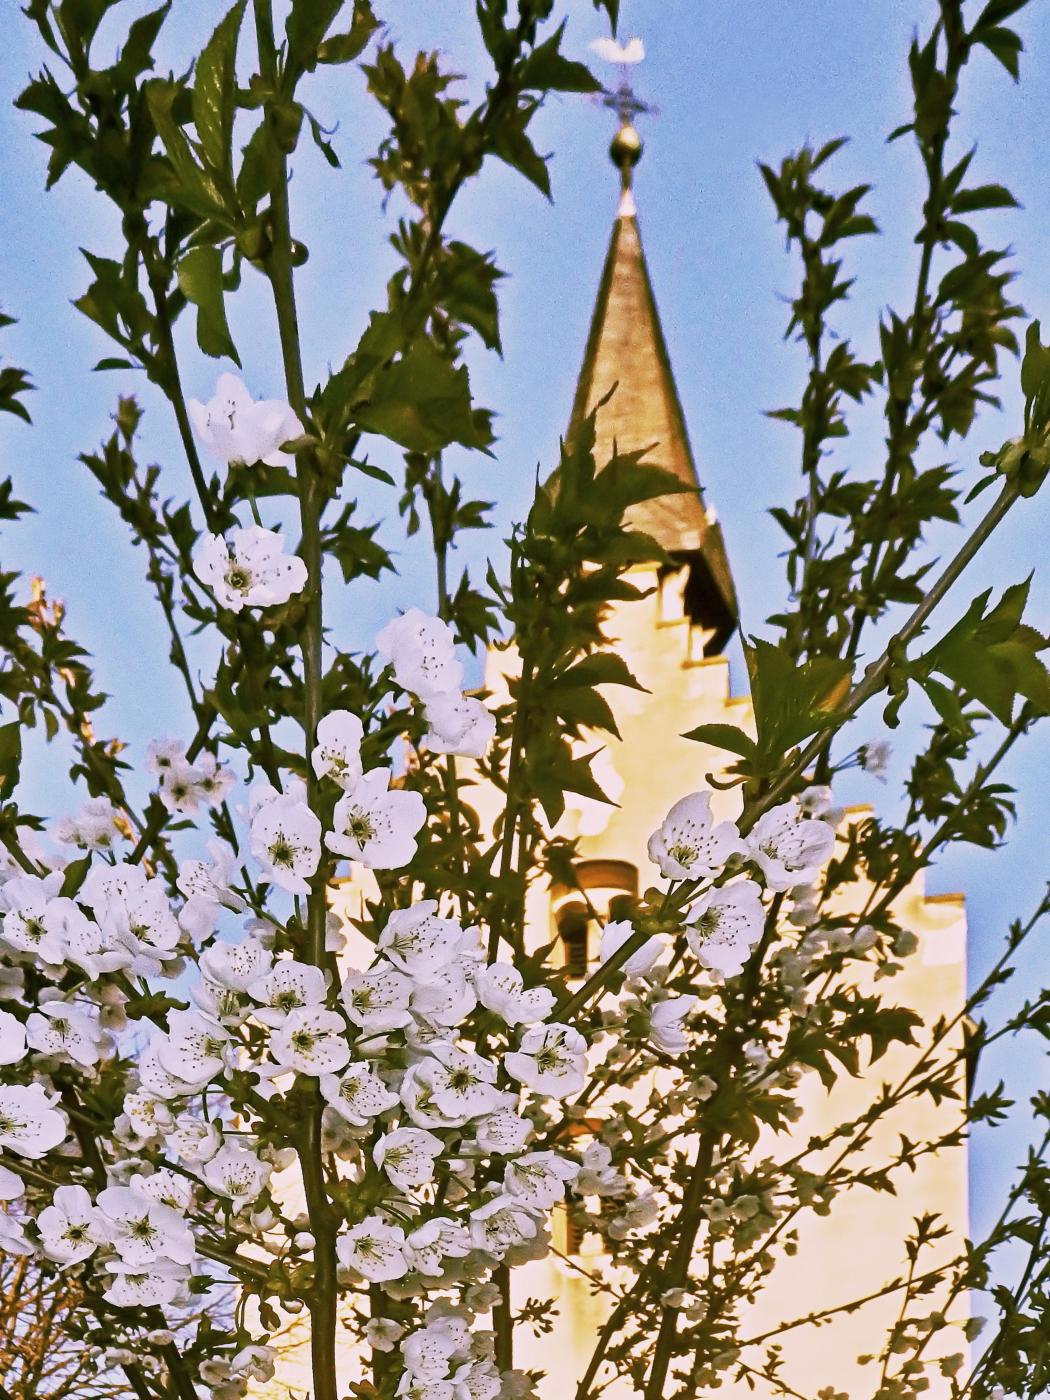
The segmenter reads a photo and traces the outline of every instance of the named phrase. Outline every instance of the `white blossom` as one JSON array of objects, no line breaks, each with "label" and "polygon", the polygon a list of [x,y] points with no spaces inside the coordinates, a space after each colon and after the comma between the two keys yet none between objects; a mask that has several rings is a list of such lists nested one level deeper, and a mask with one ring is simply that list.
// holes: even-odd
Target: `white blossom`
[{"label": "white blossom", "polygon": [[26,1034],[29,1045],[39,1053],[67,1058],[84,1068],[89,1068],[99,1062],[107,1040],[99,1028],[97,1011],[93,1008],[78,1006],[59,1000],[41,1001],[39,1011],[31,1013],[26,1022]]},{"label": "white blossom", "polygon": [[311,757],[314,772],[319,777],[330,776],[342,789],[352,789],[363,774],[360,748],[363,736],[362,721],[350,711],[341,709],[329,712],[320,721],[317,728],[317,742]]},{"label": "white blossom", "polygon": [[528,1206],[538,1210],[548,1210],[564,1197],[566,1183],[574,1180],[580,1172],[579,1164],[571,1160],[549,1151],[539,1151],[518,1156],[508,1163],[504,1175],[504,1190]]},{"label": "white blossom", "polygon": [[435,752],[480,759],[487,753],[496,733],[496,718],[479,699],[455,692],[447,694],[433,696],[426,702],[425,713],[429,728],[425,736],[426,745]]},{"label": "white blossom", "polygon": [[425,700],[457,690],[462,680],[462,666],[455,657],[454,637],[448,625],[442,620],[413,608],[388,623],[376,637],[376,647],[380,654],[391,663],[397,683],[404,689]]},{"label": "white blossom", "polygon": [[231,1199],[234,1211],[239,1211],[247,1204],[257,1199],[268,1184],[271,1168],[253,1152],[241,1147],[226,1144],[204,1163],[200,1173],[203,1180],[216,1193]]},{"label": "white blossom", "polygon": [[412,1020],[409,1003],[413,988],[412,980],[388,964],[380,962],[364,973],[350,973],[342,984],[341,997],[349,1019],[366,1031],[377,1033],[387,1032],[406,1026]]},{"label": "white blossom", "polygon": [[759,886],[751,879],[742,879],[720,887],[709,889],[694,902],[687,916],[686,938],[689,946],[702,964],[727,976],[739,975],[762,934],[765,916]]},{"label": "white blossom", "polygon": [[178,1211],[127,1186],[109,1186],[98,1193],[96,1204],[102,1214],[102,1224],[108,1239],[126,1264],[146,1268],[160,1261],[188,1264],[195,1256],[195,1246],[189,1225]]},{"label": "white blossom", "polygon": [[321,968],[292,959],[283,959],[276,962],[270,970],[249,983],[247,989],[252,998],[261,1005],[255,1014],[258,1020],[272,1027],[280,1026],[291,1012],[309,1007],[319,1007],[325,1002],[327,989],[325,974]]},{"label": "white blossom", "polygon": [[389,790],[390,769],[378,768],[363,774],[337,802],[333,816],[333,830],[325,835],[325,843],[331,851],[374,869],[395,869],[403,867],[413,858],[417,847],[416,835],[426,822],[426,809],[421,795],[416,791],[397,789]]},{"label": "white blossom", "polygon": [[147,1265],[130,1263],[120,1258],[105,1260],[104,1268],[109,1275],[109,1282],[102,1296],[115,1306],[138,1309],[169,1304],[176,1298],[186,1277],[186,1268],[170,1261],[159,1260]]},{"label": "white blossom", "polygon": [[[627,977],[638,977],[649,973],[666,950],[665,940],[658,936],[653,936],[644,942],[622,965],[621,969]],[[613,956],[635,932],[631,921],[615,921],[606,924],[601,934],[599,960],[602,964]]]},{"label": "white blossom", "polygon": [[9,1149],[27,1158],[38,1159],[62,1142],[68,1133],[65,1117],[53,1106],[57,1096],[51,1094],[39,1083],[35,1082],[27,1085],[0,1086],[0,1147]]},{"label": "white blossom", "polygon": [[26,1026],[19,1019],[9,1012],[0,1010],[0,1065],[18,1064],[27,1054]]},{"label": "white blossom", "polygon": [[187,898],[178,918],[179,925],[195,939],[202,939],[213,932],[223,909],[241,913],[246,907],[244,899],[231,888],[237,872],[237,858],[233,848],[223,841],[213,840],[208,843],[210,863],[197,860],[184,860],[179,864],[178,888]]},{"label": "white blossom", "polygon": [[337,1252],[340,1265],[347,1269],[353,1269],[371,1282],[385,1282],[403,1277],[409,1266],[403,1251],[405,1238],[403,1230],[384,1221],[380,1216],[373,1215],[366,1218],[338,1237]]},{"label": "white blossom", "polygon": [[501,1259],[511,1247],[533,1240],[539,1228],[536,1216],[518,1197],[504,1193],[494,1196],[486,1203],[472,1211],[470,1215],[470,1234],[475,1246]]},{"label": "white blossom", "polygon": [[212,399],[206,404],[192,398],[187,401],[187,411],[195,432],[209,453],[228,464],[240,463],[250,465],[260,462],[270,466],[292,466],[295,458],[280,449],[284,444],[293,442],[304,435],[303,425],[291,407],[281,399],[255,401],[239,376],[227,372],[219,376]]},{"label": "white blossom", "polygon": [[428,1276],[437,1277],[441,1275],[443,1262],[446,1258],[461,1258],[466,1256],[471,1248],[470,1235],[465,1226],[449,1217],[439,1216],[430,1219],[409,1233],[407,1237],[404,1252],[413,1269]]},{"label": "white blossom", "polygon": [[831,854],[835,843],[835,828],[827,822],[802,816],[795,800],[772,808],[761,816],[749,834],[747,840],[748,854],[761,870],[768,888],[775,891],[783,891],[799,886],[813,883]]},{"label": "white blossom", "polygon": [[395,966],[412,977],[425,978],[439,972],[455,960],[465,942],[464,930],[457,920],[439,917],[437,900],[422,900],[406,908],[392,910],[378,941],[378,947]]},{"label": "white blossom", "polygon": [[586,1057],[586,1043],[582,1035],[570,1027],[557,1023],[529,1028],[523,1035],[518,1051],[504,1054],[503,1062],[507,1072],[537,1093],[562,1098],[581,1091],[585,1081]]},{"label": "white blossom", "polygon": [[415,977],[410,1004],[413,1015],[437,1027],[449,1028],[459,1026],[475,1008],[478,1000],[473,982],[461,965],[451,964],[432,973]]},{"label": "white blossom", "polygon": [[291,1011],[270,1037],[270,1052],[277,1065],[304,1075],[332,1074],[343,1068],[350,1059],[350,1048],[346,1036],[346,1023],[339,1013],[311,1005]]},{"label": "white blossom", "polygon": [[75,846],[87,851],[110,851],[122,833],[122,820],[116,808],[108,798],[101,797],[89,799],[75,816],[65,818],[55,825],[54,838],[61,843]]},{"label": "white blossom", "polygon": [[268,879],[291,893],[303,895],[309,893],[308,879],[316,872],[320,856],[321,825],[317,817],[306,804],[294,796],[275,794],[256,808],[251,823],[251,849]]},{"label": "white blossom", "polygon": [[381,1317],[371,1317],[366,1323],[364,1329],[364,1341],[374,1350],[389,1353],[405,1333],[405,1327],[392,1319]]},{"label": "white blossom", "polygon": [[291,596],[302,591],[307,581],[307,567],[301,556],[284,553],[284,537],[282,533],[253,525],[232,529],[226,537],[205,533],[198,544],[193,557],[193,570],[197,578],[211,589],[219,605],[237,614],[245,607],[269,607],[286,603]]},{"label": "white blossom", "polygon": [[233,1053],[229,1033],[221,1026],[197,1012],[174,1010],[168,1016],[169,1031],[154,1042],[158,1062],[163,1070],[197,1089],[201,1089],[233,1064]]},{"label": "white blossom", "polygon": [[174,1130],[169,1133],[166,1139],[167,1146],[182,1161],[190,1166],[198,1166],[214,1157],[222,1145],[221,1131],[214,1121],[206,1121],[189,1113],[182,1113],[176,1118]]},{"label": "white blossom", "polygon": [[689,1044],[684,1029],[684,1020],[694,1010],[697,1000],[693,995],[669,998],[654,1003],[650,1009],[650,1033],[653,1043],[664,1053],[674,1055],[683,1052]]},{"label": "white blossom", "polygon": [[346,1121],[355,1126],[367,1126],[370,1120],[385,1112],[398,1103],[398,1095],[390,1091],[370,1066],[362,1062],[354,1062],[339,1074],[325,1073],[319,1077],[320,1090],[327,1103]]},{"label": "white blossom", "polygon": [[710,808],[711,794],[705,791],[692,794],[681,799],[670,809],[661,826],[648,840],[648,853],[665,877],[673,879],[694,879],[711,877],[721,870],[731,855],[743,853],[743,848],[736,825],[731,822],[714,823]]},{"label": "white blossom", "polygon": [[440,1154],[443,1145],[441,1139],[424,1129],[412,1127],[398,1129],[380,1136],[373,1149],[372,1156],[376,1166],[384,1170],[393,1184],[402,1190],[425,1185],[434,1180],[434,1160]]},{"label": "white blossom", "polygon": [[484,1006],[498,1015],[509,1027],[521,1024],[530,1025],[545,1020],[555,1006],[555,995],[546,987],[525,988],[522,974],[509,963],[495,962],[477,968],[473,974],[479,1000]]},{"label": "white blossom", "polygon": [[602,1142],[592,1142],[584,1149],[580,1170],[573,1184],[573,1191],[580,1196],[616,1196],[624,1194],[628,1187],[627,1180],[612,1166],[612,1152],[608,1145]]},{"label": "white blossom", "polygon": [[429,1093],[434,1105],[449,1125],[463,1123],[470,1119],[493,1112],[502,1102],[503,1094],[496,1086],[497,1068],[495,1064],[476,1054],[461,1050],[449,1044],[436,1043],[431,1047],[433,1059],[428,1082]]},{"label": "white blossom", "polygon": [[236,943],[216,942],[201,956],[199,965],[202,976],[224,988],[237,992],[247,992],[253,986],[261,982],[271,970],[273,963],[273,955],[257,937],[249,935]]},{"label": "white blossom", "polygon": [[533,1126],[530,1120],[519,1115],[510,1107],[504,1107],[486,1116],[473,1125],[476,1141],[482,1151],[508,1156],[517,1154],[532,1135]]},{"label": "white blossom", "polygon": [[54,1193],[52,1204],[41,1210],[36,1220],[44,1254],[51,1260],[62,1265],[73,1264],[89,1257],[108,1238],[89,1194],[81,1185],[59,1186]]},{"label": "white blossom", "polygon": [[3,918],[3,938],[11,948],[34,955],[44,962],[57,965],[62,962],[64,949],[63,922],[53,905],[63,882],[61,872],[56,872],[43,877],[20,875],[4,884],[4,894],[7,910]]}]

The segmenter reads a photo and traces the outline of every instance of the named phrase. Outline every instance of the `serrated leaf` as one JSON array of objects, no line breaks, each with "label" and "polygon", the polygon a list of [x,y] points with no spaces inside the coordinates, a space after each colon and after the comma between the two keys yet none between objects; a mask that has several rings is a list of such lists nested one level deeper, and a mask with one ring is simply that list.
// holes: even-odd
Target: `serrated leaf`
[{"label": "serrated leaf", "polygon": [[429,341],[419,339],[398,360],[377,374],[368,401],[354,409],[355,420],[362,430],[384,436],[410,450],[430,454],[456,442],[468,447],[484,448],[473,414],[467,369],[456,366]]},{"label": "serrated leaf", "polygon": [[245,0],[239,0],[216,28],[197,60],[192,98],[193,113],[198,139],[206,157],[215,168],[230,177],[232,171],[232,136],[236,105],[236,63],[237,47]]},{"label": "serrated leaf", "polygon": [[953,197],[951,203],[951,211],[956,214],[971,213],[996,208],[1018,207],[1017,201],[1010,191],[1001,185],[992,183],[958,191]]}]

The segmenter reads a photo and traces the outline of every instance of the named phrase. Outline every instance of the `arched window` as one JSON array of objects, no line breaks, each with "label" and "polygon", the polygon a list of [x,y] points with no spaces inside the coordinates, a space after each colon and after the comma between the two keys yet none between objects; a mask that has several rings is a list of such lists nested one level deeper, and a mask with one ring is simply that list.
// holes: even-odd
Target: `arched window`
[{"label": "arched window", "polygon": [[630,917],[638,896],[638,871],[631,863],[615,860],[587,860],[576,865],[577,887],[558,886],[553,891],[554,921],[562,952],[562,962],[571,978],[582,979],[588,975],[597,959],[600,935],[599,924]]}]

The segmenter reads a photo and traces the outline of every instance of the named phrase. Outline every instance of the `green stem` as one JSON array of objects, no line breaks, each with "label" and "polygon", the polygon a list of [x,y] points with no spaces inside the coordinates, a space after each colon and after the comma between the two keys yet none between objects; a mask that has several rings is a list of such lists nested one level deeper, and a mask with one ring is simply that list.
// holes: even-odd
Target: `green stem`
[{"label": "green stem", "polygon": [[[322,1100],[316,1088],[297,1146],[311,1230],[315,1239],[313,1285],[309,1301],[311,1312],[311,1354],[314,1400],[338,1400],[336,1345],[338,1285],[336,1274],[337,1217],[331,1206],[324,1176],[322,1145]],[[311,453],[302,450],[295,456],[301,527],[301,553],[307,568],[301,648],[304,678],[304,743],[308,759],[315,745],[322,704],[322,605],[321,492]],[[292,264],[287,161],[283,153],[278,161],[271,189],[271,243],[266,265],[276,311],[288,401],[300,420],[306,422],[307,412]],[[327,877],[324,857],[311,882],[307,923],[307,957],[314,966],[326,966]],[[271,0],[253,0],[261,72],[275,94],[279,89],[278,57],[274,35]],[[307,801],[315,814],[319,806],[319,783],[309,762],[307,766]]]}]

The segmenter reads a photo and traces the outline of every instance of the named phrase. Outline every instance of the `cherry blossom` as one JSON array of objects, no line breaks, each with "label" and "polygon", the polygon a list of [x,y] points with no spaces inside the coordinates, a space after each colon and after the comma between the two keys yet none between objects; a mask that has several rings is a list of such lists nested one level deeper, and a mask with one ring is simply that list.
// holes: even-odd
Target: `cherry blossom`
[{"label": "cherry blossom", "polygon": [[749,857],[760,867],[768,889],[782,891],[813,883],[830,856],[835,844],[835,829],[828,822],[803,816],[795,800],[772,808],[760,817],[746,839]]},{"label": "cherry blossom", "polygon": [[90,798],[76,815],[65,818],[57,823],[54,832],[55,839],[61,843],[75,846],[87,851],[109,852],[122,835],[122,820],[117,810],[108,798]]},{"label": "cherry blossom", "polygon": [[686,938],[689,946],[703,965],[727,976],[736,976],[742,971],[752,949],[761,937],[765,918],[759,886],[751,879],[742,879],[723,886],[707,890],[693,904],[687,916]]},{"label": "cherry blossom", "polygon": [[535,1213],[516,1197],[502,1192],[470,1212],[470,1233],[474,1245],[501,1260],[511,1247],[533,1240],[538,1231],[539,1224]]},{"label": "cherry blossom", "polygon": [[298,1073],[309,1075],[332,1074],[343,1068],[350,1059],[350,1048],[346,1038],[346,1022],[338,1013],[317,1007],[303,1007],[290,1012],[270,1037],[270,1052],[277,1064]]},{"label": "cherry blossom", "polygon": [[412,1021],[409,1003],[413,988],[412,980],[386,963],[380,963],[365,973],[351,973],[342,984],[341,997],[349,1019],[366,1031],[377,1033],[391,1031],[405,1026]]},{"label": "cherry blossom", "polygon": [[9,1012],[0,1010],[0,1065],[10,1065],[19,1063],[27,1054],[26,1026],[19,1019]]},{"label": "cherry blossom", "polygon": [[673,1055],[681,1053],[689,1046],[683,1024],[687,1016],[694,1010],[697,1000],[694,996],[670,997],[654,1003],[650,1010],[650,1032],[653,1043],[664,1053]]},{"label": "cherry blossom", "polygon": [[367,1126],[370,1120],[385,1112],[399,1102],[397,1094],[391,1091],[369,1065],[359,1062],[350,1065],[340,1074],[324,1073],[318,1078],[322,1095],[333,1110],[353,1126]]},{"label": "cherry blossom", "polygon": [[416,1018],[439,1027],[452,1028],[463,1023],[477,1004],[478,1000],[473,983],[462,966],[451,964],[431,974],[415,977],[410,1005],[413,1014]]},{"label": "cherry blossom", "polygon": [[232,991],[245,992],[265,979],[270,972],[273,964],[273,955],[256,937],[248,936],[235,943],[216,942],[201,955],[199,965],[202,976],[215,983]]},{"label": "cherry blossom", "polygon": [[[665,940],[658,936],[652,936],[621,965],[622,972],[629,977],[640,977],[651,971],[666,950]],[[614,921],[605,925],[601,935],[599,955],[599,961],[603,963],[613,956],[634,933],[633,925],[628,921]]]},{"label": "cherry blossom", "polygon": [[263,869],[266,878],[291,893],[302,895],[309,893],[308,879],[316,872],[320,856],[321,823],[305,803],[293,795],[275,794],[256,806],[251,823],[251,850]]},{"label": "cherry blossom", "polygon": [[506,1192],[520,1200],[523,1204],[538,1210],[548,1210],[564,1197],[566,1183],[574,1180],[580,1172],[579,1164],[549,1151],[538,1151],[517,1157],[507,1165],[504,1175],[504,1185]]},{"label": "cherry blossom", "polygon": [[63,1141],[68,1133],[65,1117],[54,1106],[58,1096],[48,1092],[42,1084],[35,1082],[26,1085],[0,1086],[0,1147],[7,1148],[29,1159],[39,1159]]},{"label": "cherry blossom", "polygon": [[537,1093],[559,1098],[564,1098],[581,1090],[585,1081],[586,1043],[582,1035],[570,1027],[557,1023],[529,1028],[523,1035],[518,1051],[506,1053],[503,1060],[507,1072]]},{"label": "cherry blossom", "polygon": [[425,737],[426,745],[435,752],[480,759],[487,753],[496,733],[496,718],[479,699],[455,692],[431,697],[425,705],[425,714],[429,727]]},{"label": "cherry blossom", "polygon": [[109,1276],[108,1284],[103,1293],[104,1298],[116,1307],[139,1308],[168,1305],[176,1298],[187,1276],[186,1268],[166,1259],[155,1260],[147,1267],[118,1258],[106,1259],[103,1266]]},{"label": "cherry blossom", "polygon": [[233,1210],[238,1211],[258,1197],[267,1186],[271,1168],[253,1152],[238,1146],[225,1144],[204,1163],[201,1169],[202,1179],[217,1193],[231,1199]]},{"label": "cherry blossom", "polygon": [[291,1013],[304,1008],[321,1006],[325,1002],[327,986],[323,969],[292,959],[281,959],[270,969],[248,983],[247,989],[252,998],[260,1004],[255,1014],[258,1020],[272,1027],[280,1026]]},{"label": "cherry blossom", "polygon": [[81,1185],[59,1186],[55,1191],[52,1204],[41,1210],[36,1220],[43,1250],[48,1258],[63,1265],[73,1264],[89,1257],[108,1238],[89,1194]]},{"label": "cherry blossom", "polygon": [[93,1008],[79,1007],[63,1000],[40,1001],[40,1011],[31,1013],[26,1022],[26,1035],[28,1043],[34,1050],[42,1054],[66,1058],[86,1069],[99,1062],[106,1044],[105,1035],[100,1032],[97,1013]]},{"label": "cherry blossom", "polygon": [[289,405],[281,400],[254,400],[239,376],[226,372],[218,378],[213,396],[206,404],[192,398],[187,401],[187,410],[194,430],[204,446],[214,457],[229,464],[240,463],[248,465],[260,462],[270,466],[292,466],[295,458],[280,448],[304,435],[303,425]]},{"label": "cherry blossom", "polygon": [[372,1282],[382,1282],[402,1278],[410,1267],[403,1251],[405,1237],[402,1228],[389,1224],[378,1215],[370,1215],[341,1235],[337,1241],[337,1253],[340,1264],[346,1269],[351,1269]]},{"label": "cherry blossom", "polygon": [[496,1013],[509,1027],[521,1024],[529,1025],[545,1020],[555,1005],[555,995],[546,987],[525,988],[522,974],[509,963],[495,962],[478,968],[473,973],[479,1001],[488,1009]]},{"label": "cherry blossom", "polygon": [[363,774],[360,749],[363,736],[363,726],[359,717],[344,709],[328,712],[317,726],[317,742],[311,756],[312,767],[318,777],[329,777],[344,789],[352,789]]},{"label": "cherry blossom", "polygon": [[403,1190],[425,1185],[434,1179],[434,1161],[443,1148],[442,1140],[427,1130],[413,1127],[398,1129],[380,1136],[372,1151],[373,1160],[387,1175],[394,1185]]},{"label": "cherry blossom", "polygon": [[417,849],[416,835],[426,822],[426,809],[420,794],[414,791],[389,788],[391,774],[388,769],[378,768],[363,774],[337,802],[333,817],[333,830],[325,835],[325,843],[331,851],[374,869],[396,869],[408,864]]},{"label": "cherry blossom", "polygon": [[127,1265],[148,1268],[160,1261],[188,1264],[195,1257],[195,1245],[188,1223],[178,1211],[127,1186],[118,1185],[105,1188],[97,1194],[96,1204],[102,1215],[102,1226],[109,1241]]},{"label": "cherry blossom", "polygon": [[213,933],[223,909],[241,913],[246,907],[243,898],[231,888],[237,873],[237,857],[232,847],[226,842],[215,840],[209,842],[207,847],[211,860],[208,864],[200,860],[184,860],[179,864],[178,889],[187,897],[178,917],[179,925],[193,937],[199,940]]},{"label": "cherry blossom", "polygon": [[177,1010],[169,1013],[169,1034],[157,1038],[153,1045],[161,1069],[199,1090],[231,1066],[233,1053],[229,1034],[224,1028],[197,1012]]},{"label": "cherry blossom", "polygon": [[519,1115],[510,1107],[504,1107],[480,1119],[473,1127],[478,1146],[482,1151],[508,1156],[518,1153],[532,1135],[533,1125],[529,1120]]},{"label": "cherry blossom", "polygon": [[466,942],[463,927],[453,919],[439,917],[437,900],[423,900],[406,908],[392,910],[378,941],[378,947],[400,970],[413,977],[429,977],[447,967],[458,955]]},{"label": "cherry blossom", "polygon": [[7,881],[3,888],[7,908],[2,925],[4,942],[17,951],[32,954],[47,963],[60,964],[63,958],[63,919],[53,906],[62,884],[62,873],[56,872],[42,878],[34,875],[23,875]]},{"label": "cherry blossom", "polygon": [[443,1263],[446,1258],[463,1258],[470,1252],[471,1244],[469,1232],[461,1223],[445,1216],[437,1216],[430,1219],[407,1235],[404,1252],[413,1269],[428,1276],[437,1277],[441,1276]]},{"label": "cherry blossom", "polygon": [[735,825],[731,822],[714,823],[710,808],[711,794],[705,791],[685,796],[671,808],[660,828],[649,838],[648,853],[665,877],[673,879],[695,879],[712,877],[723,868],[731,855],[743,853],[744,848]]},{"label": "cherry blossom", "polygon": [[456,660],[454,638],[450,628],[443,620],[412,608],[386,625],[376,637],[376,648],[391,664],[398,684],[425,701],[457,690],[462,679],[462,665]]},{"label": "cherry blossom", "polygon": [[282,605],[305,587],[307,580],[307,565],[298,555],[284,553],[284,537],[282,533],[254,525],[232,529],[226,537],[204,533],[192,557],[195,576],[212,591],[219,605],[237,614],[247,607],[266,607]]}]

